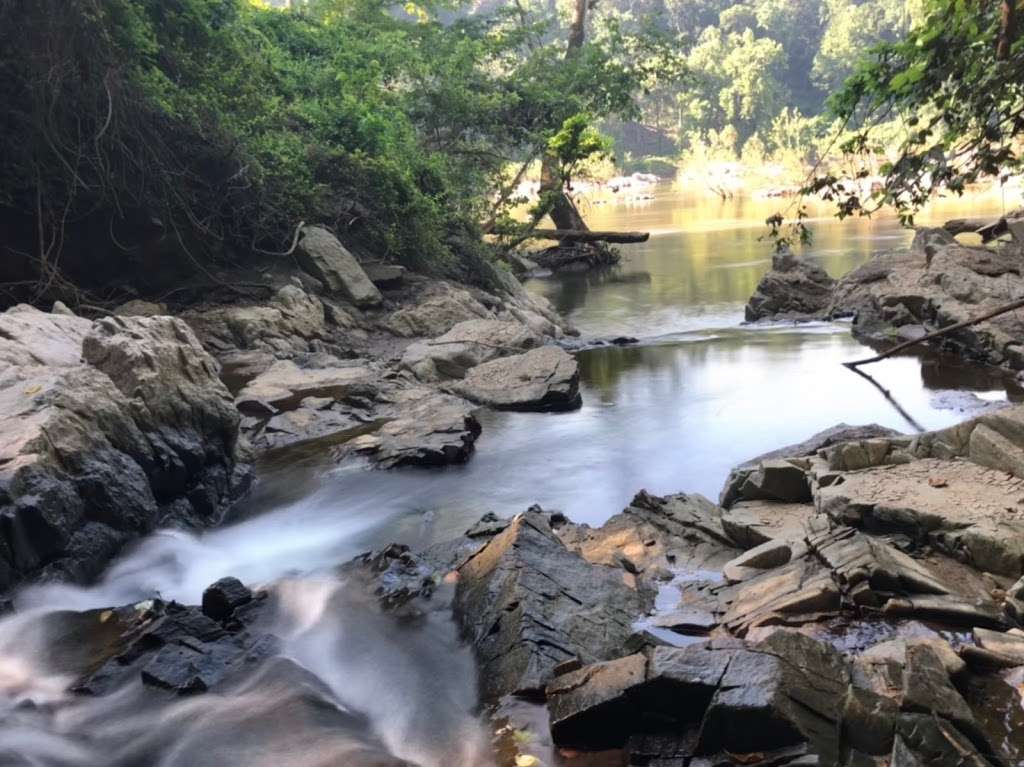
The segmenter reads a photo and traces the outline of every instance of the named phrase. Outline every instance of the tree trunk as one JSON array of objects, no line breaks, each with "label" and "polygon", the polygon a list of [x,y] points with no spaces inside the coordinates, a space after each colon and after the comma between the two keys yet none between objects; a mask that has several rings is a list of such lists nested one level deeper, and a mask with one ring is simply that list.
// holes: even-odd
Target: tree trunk
[{"label": "tree trunk", "polygon": [[1003,61],[1008,60],[1012,45],[1016,39],[1016,8],[1017,0],[1002,0],[1001,7],[1001,17],[1000,32],[997,47],[997,59]]},{"label": "tree trunk", "polygon": [[[540,186],[540,194],[549,193],[553,195],[552,207],[550,216],[556,228],[561,229],[584,231],[588,228],[576,205],[564,191],[564,182],[553,158],[545,154],[542,164]],[[583,46],[585,39],[586,23],[590,0],[575,0],[574,13],[570,28],[566,53],[567,58],[571,56]]]}]

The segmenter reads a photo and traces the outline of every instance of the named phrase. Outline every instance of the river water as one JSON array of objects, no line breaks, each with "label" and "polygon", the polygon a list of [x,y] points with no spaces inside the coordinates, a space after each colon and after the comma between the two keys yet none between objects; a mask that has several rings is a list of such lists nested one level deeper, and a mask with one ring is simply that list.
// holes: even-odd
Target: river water
[{"label": "river water", "polygon": [[[654,493],[699,492],[714,498],[731,465],[843,421],[853,424],[874,422],[906,431],[950,425],[989,402],[1018,397],[1016,390],[997,377],[929,355],[897,357],[871,367],[871,374],[892,398],[839,364],[866,353],[842,324],[742,326],[743,305],[770,264],[770,245],[760,241],[765,217],[780,207],[780,202],[694,200],[665,184],[649,200],[592,205],[586,212],[595,228],[653,231],[648,244],[623,247],[624,263],[611,273],[533,279],[527,289],[548,298],[578,326],[583,339],[635,336],[637,345],[594,348],[579,353],[584,407],[561,414],[485,413],[476,455],[465,465],[441,470],[368,471],[358,462],[335,466],[318,450],[297,450],[261,466],[258,488],[227,526],[200,536],[170,531],[151,536],[113,565],[101,582],[89,588],[49,585],[29,588],[18,596],[19,614],[0,622],[0,715],[28,699],[62,700],[63,678],[37,653],[41,618],[55,609],[105,608],[155,596],[196,604],[205,586],[228,574],[257,585],[288,577],[293,608],[277,632],[288,639],[289,652],[331,689],[341,702],[365,714],[391,752],[425,765],[485,765],[482,730],[476,728],[472,662],[444,620],[419,628],[426,636],[398,638],[393,627],[350,613],[351,622],[323,610],[338,584],[317,575],[360,552],[394,541],[421,546],[460,534],[487,510],[509,516],[535,503],[596,526],[623,508],[641,487]],[[100,764],[106,747],[126,749],[144,728],[179,727],[199,716],[216,723],[244,700],[227,696],[203,709],[172,708],[155,715],[126,716],[131,697],[117,703],[65,701],[64,717],[0,731],[0,753],[29,753],[40,764]],[[814,221],[815,243],[808,252],[837,277],[881,250],[904,246],[911,236],[889,217],[867,221]],[[240,754],[228,726],[219,738],[195,736],[194,748],[161,763],[186,764],[200,752],[211,765]],[[924,219],[1000,212],[1002,201],[995,197],[936,205]],[[310,758],[276,763],[319,764],[330,751],[327,745]],[[269,744],[265,764],[275,763]]]}]

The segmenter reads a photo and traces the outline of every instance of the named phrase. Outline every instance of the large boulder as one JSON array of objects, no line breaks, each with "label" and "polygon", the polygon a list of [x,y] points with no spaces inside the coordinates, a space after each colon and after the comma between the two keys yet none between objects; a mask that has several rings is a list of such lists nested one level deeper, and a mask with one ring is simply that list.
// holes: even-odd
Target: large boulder
[{"label": "large boulder", "polygon": [[810,320],[823,318],[831,301],[835,280],[822,268],[789,252],[773,256],[772,270],[763,277],[754,295],[750,298],[745,311],[746,321],[754,321],[765,319],[788,320]]},{"label": "large boulder", "polygon": [[[30,364],[5,365],[0,376],[0,589],[43,570],[48,576],[83,580],[94,576],[125,542],[166,523],[213,524],[243,486],[246,474],[236,453],[239,415],[218,376],[218,367],[183,321],[167,317],[105,318],[87,327],[72,317],[54,317],[21,306],[0,316],[0,335],[8,338],[5,356]],[[16,351],[15,347],[49,335],[56,340]],[[69,334],[81,341],[75,357]],[[68,331],[52,336],[56,326]]]},{"label": "large boulder", "polygon": [[559,665],[571,661],[590,663],[618,657],[632,631],[632,622],[650,608],[650,598],[625,583],[620,570],[590,563],[567,549],[551,529],[548,517],[533,510],[517,516],[510,525],[459,568],[455,604],[456,615],[477,653],[484,697],[491,700],[512,693],[535,693],[544,689]]},{"label": "large boulder", "polygon": [[525,410],[558,411],[576,409],[581,403],[579,388],[579,371],[577,361],[560,347],[546,346],[517,355],[492,360],[471,368],[463,379],[450,386],[452,391],[476,403],[503,410]]},{"label": "large boulder", "polygon": [[302,229],[296,252],[300,262],[307,271],[322,282],[330,292],[340,294],[357,306],[361,307],[378,305],[382,299],[380,292],[366,274],[356,259],[338,240],[331,232],[319,226],[307,226]]},{"label": "large boulder", "polygon": [[[888,341],[894,336],[910,338],[972,318],[1013,300],[1024,290],[1024,277],[1019,252],[1012,245],[999,250],[962,246],[945,230],[921,229],[909,250],[880,254],[843,277],[836,286],[828,315],[852,317],[854,333],[869,340]],[[1011,312],[943,336],[939,344],[970,358],[1018,369],[1024,367],[1024,321],[1018,312]]]}]

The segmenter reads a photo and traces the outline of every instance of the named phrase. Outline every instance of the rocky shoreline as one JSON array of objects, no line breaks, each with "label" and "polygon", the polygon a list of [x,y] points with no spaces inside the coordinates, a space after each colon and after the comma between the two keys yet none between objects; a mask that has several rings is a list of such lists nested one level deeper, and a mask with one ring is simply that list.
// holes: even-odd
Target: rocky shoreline
[{"label": "rocky shoreline", "polygon": [[[657,497],[641,492],[623,512],[596,529],[534,507],[508,520],[487,516],[460,538],[417,553],[396,545],[344,564],[337,572],[394,630],[431,612],[449,612],[476,655],[484,710],[497,734],[520,733],[501,749],[512,764],[639,765],[1012,765],[1024,758],[1024,716],[1018,687],[1024,679],[1024,478],[991,464],[991,451],[970,449],[997,434],[1017,451],[1024,451],[1024,408],[1012,408],[946,430],[907,437],[876,428],[840,428],[736,469],[723,488],[723,506],[696,495]],[[157,601],[117,608],[101,623],[97,612],[67,615],[87,648],[72,687],[81,694],[106,695],[129,684],[143,697],[223,695],[274,674],[285,688],[299,682],[270,626],[287,584],[266,584],[254,591],[230,577],[209,586],[199,607]],[[346,765],[397,764],[353,713],[332,734],[361,744]],[[538,712],[531,725],[507,713],[516,699]]]},{"label": "rocky shoreline", "polygon": [[134,300],[94,323],[57,306],[52,314],[21,305],[0,314],[0,521],[0,591],[28,578],[88,581],[129,541],[162,526],[213,526],[248,487],[253,462],[264,452],[318,439],[340,459],[357,454],[379,468],[413,465],[435,466],[466,461],[482,428],[473,413],[482,405],[511,410],[564,410],[579,407],[579,372],[574,358],[553,343],[575,333],[549,306],[532,297],[510,276],[501,295],[369,264],[366,269],[325,228],[305,227],[297,251],[302,273],[285,268],[264,277],[281,283],[267,303],[187,306],[172,319],[168,306]]},{"label": "rocky shoreline", "polygon": [[[881,254],[836,280],[812,262],[785,252],[774,257],[772,270],[762,279],[746,308],[746,319],[751,322],[765,320],[800,321],[851,319],[854,336],[875,346],[919,339],[928,333],[972,319],[1018,298],[1024,291],[1024,257],[1016,240],[991,247],[964,247],[946,229],[919,229],[910,248]],[[1004,368],[1016,374],[1024,369],[1024,320],[1017,310],[942,336],[937,346],[973,362]]]},{"label": "rocky shoreline", "polygon": [[[664,767],[953,764],[1000,767],[1024,761],[1024,405],[990,412],[949,429],[908,436],[875,426],[839,426],[736,467],[716,503],[695,493],[658,497],[641,491],[623,511],[596,529],[535,506],[507,520],[488,514],[462,536],[417,552],[396,544],[338,565],[327,597],[295,606],[291,580],[257,584],[226,577],[207,587],[199,606],[155,598],[102,610],[56,612],[47,618],[45,656],[62,646],[60,684],[74,697],[0,712],[0,722],[92,727],[89,719],[60,719],[78,700],[99,699],[117,717],[134,708],[163,712],[158,730],[131,737],[113,763],[150,763],[165,754],[184,718],[210,715],[209,729],[236,732],[219,705],[269,691],[247,726],[248,748],[291,743],[293,764],[310,752],[353,767],[408,764],[375,732],[366,713],[346,705],[294,657],[280,615],[297,610],[308,622],[350,609],[396,636],[443,619],[473,652],[480,706],[499,764]],[[298,243],[303,275],[282,272],[274,297],[263,304],[190,306],[170,317],[167,307],[137,301],[98,321],[15,306],[0,317],[0,590],[38,580],[90,581],[127,544],[160,526],[212,527],[247,487],[259,454],[315,440],[339,460],[358,456],[374,469],[464,462],[481,432],[476,408],[557,411],[580,406],[576,361],[559,344],[574,330],[511,279],[501,294],[360,265],[329,232],[312,226]],[[926,231],[909,255],[884,257],[837,282],[792,257],[780,258],[752,304],[752,314],[821,319],[855,307],[856,332],[947,323],[959,311],[1000,299],[995,282],[1017,272],[984,275],[984,257]],[[965,339],[991,363],[1014,364],[1001,323]],[[961,256],[974,276],[974,302],[954,297]],[[202,758],[202,740],[179,745],[181,760]],[[284,712],[302,727],[286,736],[275,721]],[[0,758],[19,757],[0,740]]]}]

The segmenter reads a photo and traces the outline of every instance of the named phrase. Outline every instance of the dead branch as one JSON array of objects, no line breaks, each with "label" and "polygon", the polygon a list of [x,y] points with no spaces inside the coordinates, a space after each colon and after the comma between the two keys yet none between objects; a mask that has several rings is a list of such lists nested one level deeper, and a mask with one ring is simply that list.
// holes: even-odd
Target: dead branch
[{"label": "dead branch", "polygon": [[960,329],[972,326],[1017,309],[1024,308],[1024,297],[1000,306],[983,314],[924,335],[920,338],[898,344],[884,352],[869,358],[843,363],[846,368],[854,369],[860,366],[874,363],[886,359],[901,351],[943,336]]}]

